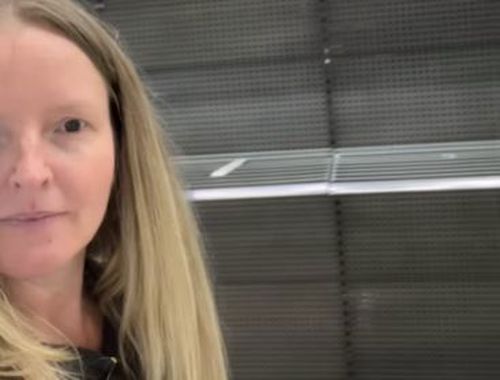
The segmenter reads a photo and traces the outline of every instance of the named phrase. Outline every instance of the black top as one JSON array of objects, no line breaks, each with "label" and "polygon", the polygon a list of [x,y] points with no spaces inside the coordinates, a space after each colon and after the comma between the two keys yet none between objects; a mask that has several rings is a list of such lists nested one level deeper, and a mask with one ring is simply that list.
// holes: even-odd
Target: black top
[{"label": "black top", "polygon": [[81,358],[82,366],[80,368],[80,362],[76,360],[70,362],[64,363],[64,369],[69,371],[83,380],[127,380],[124,374],[119,358],[117,346],[117,336],[115,331],[109,322],[105,318],[103,326],[103,345],[101,351],[99,351],[78,347],[76,347]]},{"label": "black top", "polygon": [[[82,368],[78,359],[64,364],[64,369],[69,371],[83,380],[132,380],[125,377],[122,365],[119,358],[118,349],[118,339],[116,331],[108,319],[104,318],[102,334],[102,347],[100,351],[77,347],[78,352],[82,360]],[[102,269],[97,263],[92,260],[87,259],[85,264],[84,277],[84,285],[88,294],[92,294],[93,288]],[[138,372],[136,367],[134,371]]]},{"label": "black top", "polygon": [[[80,356],[82,367],[78,360],[64,363],[63,368],[69,371],[80,379],[85,380],[134,380],[139,379],[140,368],[138,359],[136,355],[132,358],[128,358],[133,368],[134,376],[125,377],[122,364],[118,352],[118,338],[116,330],[106,317],[104,317],[102,335],[102,346],[100,351],[77,347],[77,350]],[[99,263],[89,258],[85,260],[84,275],[84,285],[86,293],[92,297],[96,282],[103,269]]]}]

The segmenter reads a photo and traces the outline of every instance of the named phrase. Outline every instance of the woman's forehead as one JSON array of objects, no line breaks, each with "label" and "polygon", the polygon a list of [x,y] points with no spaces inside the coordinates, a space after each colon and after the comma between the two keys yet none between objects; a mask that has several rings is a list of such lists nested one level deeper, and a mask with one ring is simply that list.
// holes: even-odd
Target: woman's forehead
[{"label": "woman's forehead", "polygon": [[107,95],[106,85],[99,72],[87,55],[74,43],[68,39],[51,31],[34,26],[24,25],[14,28],[0,27],[0,111],[3,105],[11,107],[13,103],[21,103],[25,105],[35,105],[51,107],[68,107],[82,104],[89,106],[106,103]]}]

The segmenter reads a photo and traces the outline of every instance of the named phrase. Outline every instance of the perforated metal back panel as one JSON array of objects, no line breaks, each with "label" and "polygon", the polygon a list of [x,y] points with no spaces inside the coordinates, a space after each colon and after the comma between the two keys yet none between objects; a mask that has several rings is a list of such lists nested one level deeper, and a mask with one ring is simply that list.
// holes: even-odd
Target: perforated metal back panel
[{"label": "perforated metal back panel", "polygon": [[341,298],[337,278],[337,261],[334,235],[335,227],[333,207],[329,199],[325,198],[304,198],[299,202],[294,199],[240,201],[203,203],[196,205],[202,220],[211,258],[216,272],[220,308],[228,342],[234,379],[243,380],[265,379],[298,380],[310,379],[327,380],[341,378],[344,371],[342,348],[343,343]]},{"label": "perforated metal back panel", "polygon": [[307,61],[276,63],[231,63],[214,68],[181,69],[151,74],[149,80],[153,89],[163,101],[161,108],[174,141],[182,148],[182,154],[200,154],[262,150],[297,149],[328,146],[327,110],[323,95],[321,66]]},{"label": "perforated metal back panel", "polygon": [[[191,155],[318,148],[346,148],[419,144],[500,139],[500,2],[489,0],[464,1],[438,0],[108,0],[100,15],[117,28],[150,85],[180,154]],[[342,196],[314,196],[216,201],[196,203],[216,280],[217,298],[228,346],[233,380],[497,380],[500,375],[500,254],[500,199],[498,191],[456,192]],[[217,156],[187,170],[194,186],[210,188],[313,182],[333,172],[337,185],[359,182],[379,184],[382,190],[392,180],[452,179],[477,176],[494,177],[498,175],[498,156],[493,146],[488,152],[480,143],[474,151],[437,150],[412,155],[406,150],[400,155],[378,153],[371,156],[351,151],[337,157],[335,168],[321,160],[298,158],[248,162],[226,177],[206,178],[227,161]]]},{"label": "perforated metal back panel", "polygon": [[332,0],[330,17],[331,61],[329,68],[332,79],[332,105],[336,142],[341,146],[380,145],[384,144],[457,141],[498,138],[500,134],[500,64],[500,3],[493,1],[456,1],[356,0],[352,1]]},{"label": "perforated metal back panel", "polygon": [[288,58],[309,56],[317,53],[318,44],[317,29],[314,16],[316,2],[309,0],[278,0],[270,2],[263,0],[211,0],[205,1],[195,0],[179,1],[145,0],[138,1],[126,0],[107,0],[105,9],[101,12],[102,16],[115,25],[127,42],[134,57],[145,69],[157,68],[162,70],[166,67],[178,67],[182,65],[195,66],[247,60],[268,60],[272,58]]},{"label": "perforated metal back panel", "polygon": [[500,291],[500,233],[500,193],[494,192],[453,193],[344,197],[337,204],[342,216],[342,237],[339,245],[345,257],[345,292],[350,295],[348,308],[352,330],[350,350],[352,378],[372,380],[403,379],[407,380],[480,379],[496,379],[500,373],[498,354],[500,350],[500,301],[498,295]]},{"label": "perforated metal back panel", "polygon": [[287,0],[274,1],[258,0],[233,1],[229,0],[208,1],[110,0],[101,13],[102,17],[116,26],[134,58],[142,68],[148,81],[160,98],[160,107],[169,126],[170,134],[183,154],[198,154],[262,150],[328,147],[329,136],[321,59],[321,42],[317,20],[317,1]]}]

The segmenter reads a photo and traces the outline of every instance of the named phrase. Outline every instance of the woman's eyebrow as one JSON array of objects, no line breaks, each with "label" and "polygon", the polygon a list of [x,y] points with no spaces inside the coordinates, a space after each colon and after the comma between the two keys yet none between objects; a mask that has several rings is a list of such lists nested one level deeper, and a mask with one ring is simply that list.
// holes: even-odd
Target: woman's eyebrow
[{"label": "woman's eyebrow", "polygon": [[48,107],[46,108],[50,112],[62,112],[67,111],[65,112],[72,111],[92,111],[96,110],[96,104],[87,100],[78,101],[74,101],[62,103]]}]

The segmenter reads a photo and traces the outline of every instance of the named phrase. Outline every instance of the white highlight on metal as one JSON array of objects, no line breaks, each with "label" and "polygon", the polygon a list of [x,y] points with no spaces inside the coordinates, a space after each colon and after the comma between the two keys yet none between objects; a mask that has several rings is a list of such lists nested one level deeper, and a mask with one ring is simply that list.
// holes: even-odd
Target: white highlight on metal
[{"label": "white highlight on metal", "polygon": [[219,178],[224,177],[243,165],[247,160],[248,159],[242,158],[238,159],[236,159],[225,165],[217,169],[210,174],[211,179],[212,178]]},{"label": "white highlight on metal", "polygon": [[207,201],[270,198],[312,196],[331,196],[373,194],[403,193],[412,192],[446,191],[500,189],[500,176],[490,176],[488,177],[454,178],[425,180],[406,180],[328,183],[293,184],[283,185],[236,187],[232,188],[197,189],[188,191],[188,198],[193,201]]},{"label": "white highlight on metal", "polygon": [[476,176],[478,177],[460,178],[428,179],[412,180],[367,181],[357,182],[330,183],[328,193],[332,196],[344,195],[367,194],[401,193],[412,192],[449,191],[472,190],[500,189],[500,176]]},{"label": "white highlight on metal", "polygon": [[441,156],[442,159],[449,159],[447,160],[455,159],[457,158],[457,154],[455,153],[442,153]]},{"label": "white highlight on metal", "polygon": [[247,199],[272,198],[285,197],[310,196],[319,196],[328,194],[328,183],[322,183],[299,184],[291,185],[252,186],[244,187],[225,188],[207,189],[196,189],[188,191],[188,199],[195,201],[207,201],[224,200]]}]

